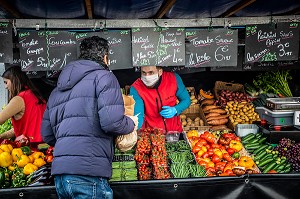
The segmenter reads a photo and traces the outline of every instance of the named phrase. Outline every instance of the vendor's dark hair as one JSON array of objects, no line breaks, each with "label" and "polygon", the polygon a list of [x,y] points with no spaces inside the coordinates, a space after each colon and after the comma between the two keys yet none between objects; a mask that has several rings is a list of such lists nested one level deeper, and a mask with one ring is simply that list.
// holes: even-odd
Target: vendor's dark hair
[{"label": "vendor's dark hair", "polygon": [[23,72],[19,66],[12,66],[5,70],[6,71],[2,74],[2,78],[5,78],[10,80],[11,82],[11,87],[10,91],[9,100],[18,95],[21,91],[26,91],[24,90],[30,89],[33,93],[38,99],[38,103],[41,104],[46,103],[46,102],[38,90],[34,85],[32,82],[25,73],[26,72]]},{"label": "vendor's dark hair", "polygon": [[103,66],[107,69],[108,69],[107,65],[104,62],[104,56],[109,54],[108,53],[109,47],[108,42],[107,40],[97,36],[94,36],[86,38],[81,42],[80,47],[80,54],[79,59],[83,59],[95,61]]}]

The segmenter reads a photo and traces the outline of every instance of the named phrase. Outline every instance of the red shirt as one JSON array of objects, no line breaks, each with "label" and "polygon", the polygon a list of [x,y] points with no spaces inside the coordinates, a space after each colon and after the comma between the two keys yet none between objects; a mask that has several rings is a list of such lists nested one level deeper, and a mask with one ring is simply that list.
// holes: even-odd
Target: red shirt
[{"label": "red shirt", "polygon": [[144,103],[145,114],[143,126],[141,127],[146,128],[148,127],[153,128],[161,128],[167,131],[177,131],[182,132],[182,127],[179,116],[175,116],[172,118],[167,119],[162,117],[159,113],[162,109],[162,106],[170,106],[172,107],[176,105],[176,101],[177,99],[176,95],[177,89],[176,77],[174,73],[168,72],[163,72],[162,76],[162,80],[157,89],[155,88],[147,88],[140,78],[134,82],[132,86],[135,88],[142,99]]},{"label": "red shirt", "polygon": [[12,123],[16,137],[22,135],[22,134],[28,137],[29,137],[30,141],[36,143],[43,142],[40,130],[41,126],[41,124],[44,112],[46,108],[46,103],[42,104],[38,104],[38,98],[33,94],[31,90],[26,90],[19,93],[18,96],[22,97],[24,101],[25,105],[25,111],[21,119],[17,120],[15,120],[13,116],[12,119]]}]

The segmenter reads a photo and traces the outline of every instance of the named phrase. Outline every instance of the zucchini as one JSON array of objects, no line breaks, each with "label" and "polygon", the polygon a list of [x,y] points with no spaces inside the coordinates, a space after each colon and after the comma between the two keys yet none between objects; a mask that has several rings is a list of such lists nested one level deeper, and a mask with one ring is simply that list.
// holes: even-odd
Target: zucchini
[{"label": "zucchini", "polygon": [[250,141],[251,139],[255,138],[255,135],[252,133],[249,134],[244,137],[242,137],[242,143],[246,143]]},{"label": "zucchini", "polygon": [[271,154],[266,154],[266,155],[261,157],[259,160],[259,162],[262,162],[267,159],[271,159],[269,158],[273,159],[273,158]]},{"label": "zucchini", "polygon": [[261,139],[257,138],[253,138],[255,139],[251,139],[248,143],[253,144],[258,143],[259,145],[259,140]]},{"label": "zucchini", "polygon": [[273,161],[273,158],[267,158],[267,159],[260,162],[258,166],[261,167],[263,167],[269,163]]},{"label": "zucchini", "polygon": [[260,138],[264,135],[262,133],[258,133],[256,134],[255,135],[256,138]]},{"label": "zucchini", "polygon": [[254,150],[253,154],[257,155],[262,151],[266,151],[263,149],[265,149],[269,146],[267,145],[262,145],[262,146],[255,150]]},{"label": "zucchini", "polygon": [[255,155],[254,158],[255,161],[258,160],[262,159],[267,153],[265,152],[267,151],[264,151],[258,155]]},{"label": "zucchini", "polygon": [[267,165],[263,171],[263,173],[267,173],[271,170],[275,168],[277,164],[275,163],[277,162],[273,161],[271,163]]},{"label": "zucchini", "polygon": [[248,143],[243,146],[246,148],[246,149],[250,147],[258,147],[263,146],[258,143]]},{"label": "zucchini", "polygon": [[263,137],[259,139],[261,140],[257,141],[261,144],[265,143],[267,139],[267,137]]}]

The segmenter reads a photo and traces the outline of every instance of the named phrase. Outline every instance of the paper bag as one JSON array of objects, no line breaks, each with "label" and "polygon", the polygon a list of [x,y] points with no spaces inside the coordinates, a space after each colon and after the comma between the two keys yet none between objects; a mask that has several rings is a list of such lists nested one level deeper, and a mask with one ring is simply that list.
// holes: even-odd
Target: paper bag
[{"label": "paper bag", "polygon": [[117,136],[116,140],[115,138],[116,147],[122,152],[123,152],[127,151],[133,148],[137,141],[137,117],[133,116],[134,112],[134,108],[135,102],[132,96],[129,96],[123,95],[124,106],[125,110],[125,115],[129,116],[133,121],[134,119],[135,127],[134,131],[128,134],[124,135]]}]

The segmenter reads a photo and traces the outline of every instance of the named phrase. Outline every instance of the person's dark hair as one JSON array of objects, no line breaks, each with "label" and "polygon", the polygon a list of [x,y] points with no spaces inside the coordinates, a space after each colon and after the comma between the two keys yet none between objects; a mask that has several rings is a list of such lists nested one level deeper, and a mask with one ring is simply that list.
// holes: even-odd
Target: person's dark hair
[{"label": "person's dark hair", "polygon": [[22,91],[27,90],[25,89],[30,89],[33,93],[38,99],[38,103],[41,104],[46,103],[42,96],[38,90],[31,81],[25,73],[26,72],[23,72],[19,66],[12,66],[5,70],[6,71],[2,74],[2,78],[5,78],[10,80],[11,82],[11,88],[9,96],[9,100],[16,96]]},{"label": "person's dark hair", "polygon": [[104,56],[107,55],[108,57],[109,47],[108,42],[107,40],[97,36],[93,36],[91,37],[86,38],[81,42],[80,47],[80,52],[79,59],[83,59],[90,60],[94,61],[98,63],[106,68],[108,68],[106,64],[104,62]]}]

